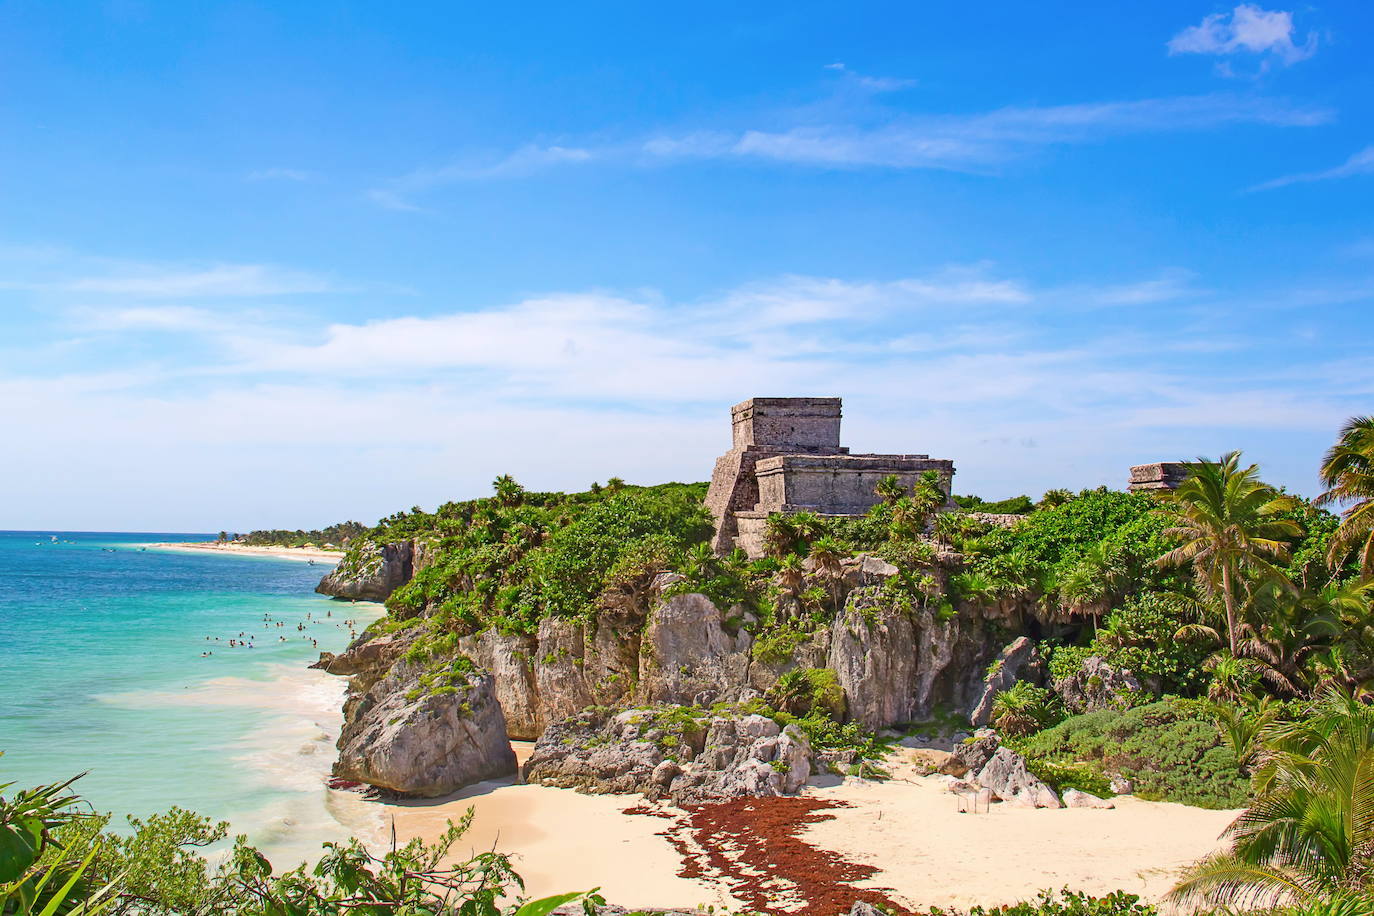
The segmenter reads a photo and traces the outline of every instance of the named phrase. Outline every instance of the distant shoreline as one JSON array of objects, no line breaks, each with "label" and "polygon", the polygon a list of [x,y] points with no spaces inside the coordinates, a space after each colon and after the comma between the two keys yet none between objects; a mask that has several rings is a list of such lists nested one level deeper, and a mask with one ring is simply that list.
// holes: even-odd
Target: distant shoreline
[{"label": "distant shoreline", "polygon": [[240,555],[277,557],[304,561],[321,560],[336,562],[343,557],[344,552],[317,548],[276,546],[257,546],[238,544],[231,542],[205,541],[207,542],[151,543],[145,546],[159,549],[177,551],[206,551]]}]

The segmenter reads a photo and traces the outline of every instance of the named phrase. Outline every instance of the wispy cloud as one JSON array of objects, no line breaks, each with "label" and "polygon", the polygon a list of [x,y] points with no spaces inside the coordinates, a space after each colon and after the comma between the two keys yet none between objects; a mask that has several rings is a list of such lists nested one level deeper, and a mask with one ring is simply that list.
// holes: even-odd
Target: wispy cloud
[{"label": "wispy cloud", "polygon": [[919,84],[917,80],[908,78],[888,77],[876,77],[856,72],[848,67],[842,62],[834,62],[826,65],[824,69],[842,74],[845,79],[852,85],[866,92],[879,93],[893,92],[914,87]]},{"label": "wispy cloud", "polygon": [[410,196],[437,186],[458,182],[489,179],[521,177],[551,166],[588,163],[602,155],[593,149],[566,146],[528,144],[492,162],[485,163],[457,162],[433,169],[418,169],[368,191],[367,196],[376,203],[386,208],[407,211],[422,210],[409,200]]},{"label": "wispy cloud", "polygon": [[[929,451],[956,458],[964,487],[1004,495],[1045,486],[1117,483],[1132,462],[1212,452],[1238,444],[1237,429],[1284,430],[1325,441],[1355,398],[1347,372],[1333,380],[1315,371],[1301,378],[1256,372],[1246,347],[1228,363],[1214,357],[1219,335],[1178,331],[1196,296],[1189,274],[1167,270],[1145,278],[1041,287],[984,263],[883,280],[790,276],[749,283],[694,302],[644,293],[556,292],[465,311],[344,321],[223,304],[131,303],[67,310],[58,333],[83,335],[59,365],[52,359],[0,362],[0,421],[15,445],[0,456],[0,480],[124,480],[122,491],[146,505],[180,505],[167,494],[183,486],[202,523],[302,524],[292,513],[316,512],[319,468],[350,484],[339,514],[372,515],[483,492],[494,474],[509,471],[540,488],[579,486],[615,473],[633,480],[699,479],[724,444],[724,406],[755,394],[833,392],[848,398],[847,441],[857,449]],[[1110,322],[1055,322],[1071,306],[1154,304],[1157,308],[1114,311]],[[52,494],[6,493],[10,512],[43,513]],[[1009,461],[1001,442],[1036,442],[1036,462]],[[212,493],[190,471],[220,460]],[[103,444],[98,454],[78,447],[74,431]],[[1211,345],[1204,373],[1189,344]],[[189,516],[159,521],[194,526]]]},{"label": "wispy cloud", "polygon": [[325,278],[310,273],[252,264],[216,264],[192,269],[146,265],[121,266],[103,274],[81,277],[48,285],[65,291],[107,295],[151,297],[252,297],[333,292],[337,288]]},{"label": "wispy cloud", "polygon": [[1340,165],[1329,169],[1283,176],[1254,186],[1247,190],[1254,191],[1263,191],[1298,183],[1305,183],[1339,179],[1363,175],[1374,174],[1374,144],[1357,152]]},{"label": "wispy cloud", "polygon": [[[1221,57],[1248,55],[1260,58],[1262,70],[1275,61],[1284,65],[1290,65],[1311,57],[1317,50],[1317,35],[1312,31],[1298,44],[1291,11],[1265,10],[1256,5],[1242,3],[1236,6],[1231,12],[1208,15],[1199,24],[1183,29],[1170,40],[1167,46],[1171,54],[1200,54]],[[1222,74],[1233,75],[1228,65],[1222,63]]]},{"label": "wispy cloud", "polygon": [[1050,146],[1097,142],[1133,134],[1210,130],[1239,123],[1283,127],[1307,127],[1327,123],[1334,116],[1330,110],[1256,95],[1211,94],[1207,95],[1048,106],[1016,106],[970,114],[937,115],[888,113],[874,123],[816,122],[779,127],[709,128],[678,132],[662,131],[640,139],[610,145],[526,146],[488,164],[463,163],[411,172],[369,192],[375,202],[392,209],[417,210],[413,196],[453,182],[524,176],[551,167],[599,162],[646,166],[698,160],[770,161],[820,168],[934,169],[985,172]]}]

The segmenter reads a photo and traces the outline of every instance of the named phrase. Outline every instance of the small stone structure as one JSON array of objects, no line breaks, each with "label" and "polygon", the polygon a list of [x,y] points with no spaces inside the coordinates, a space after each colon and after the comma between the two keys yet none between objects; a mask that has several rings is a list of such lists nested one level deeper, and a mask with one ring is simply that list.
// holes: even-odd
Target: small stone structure
[{"label": "small stone structure", "polygon": [[879,500],[874,487],[886,476],[895,475],[904,486],[911,487],[925,471],[936,470],[941,476],[945,493],[949,493],[955,468],[952,461],[916,454],[852,454],[840,444],[841,398],[752,398],[732,407],[733,447],[717,460],[705,504],[717,522],[713,548],[722,555],[739,546],[752,556],[762,555],[765,524],[770,513],[803,511],[842,516],[862,515]]},{"label": "small stone structure", "polygon": [[1187,465],[1182,462],[1158,462],[1131,467],[1128,492],[1171,491],[1177,489],[1188,475]]}]

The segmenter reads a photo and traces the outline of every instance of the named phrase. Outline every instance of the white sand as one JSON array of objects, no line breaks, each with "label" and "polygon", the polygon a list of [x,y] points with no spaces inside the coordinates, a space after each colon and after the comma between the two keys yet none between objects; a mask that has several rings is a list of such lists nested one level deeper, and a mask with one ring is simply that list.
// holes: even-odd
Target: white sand
[{"label": "white sand", "polygon": [[[808,795],[848,802],[854,807],[831,809],[836,819],[812,825],[801,835],[809,842],[880,870],[868,884],[887,889],[911,907],[1008,903],[1033,897],[1039,889],[1068,887],[1101,894],[1121,888],[1155,901],[1170,889],[1177,870],[1219,846],[1218,836],[1237,813],[1121,798],[1115,810],[1034,810],[995,804],[989,814],[958,814],[956,799],[938,778],[905,777],[882,782],[847,780],[837,785],[807,788]],[[472,832],[460,842],[459,853],[493,849],[511,854],[532,895],[600,887],[607,900],[630,907],[691,907],[705,903],[735,911],[740,906],[713,882],[676,877],[681,859],[665,838],[655,835],[671,824],[661,818],[624,815],[623,810],[639,803],[638,796],[589,796],[561,789],[493,781],[436,802],[378,805],[395,820],[398,838],[438,836],[448,818],[457,820],[470,805],[477,811]],[[516,745],[523,758],[529,747]]]},{"label": "white sand", "polygon": [[403,842],[415,836],[435,837],[443,831],[447,818],[457,821],[470,806],[477,809],[472,829],[454,849],[461,857],[492,849],[512,855],[514,866],[526,883],[527,895],[540,896],[598,888],[608,901],[631,908],[652,907],[693,908],[702,904],[737,912],[740,905],[714,884],[677,877],[681,861],[666,838],[655,835],[671,822],[648,816],[631,816],[621,813],[639,802],[638,796],[584,795],[572,790],[489,781],[434,803],[385,804],[386,814],[394,817],[398,840]]},{"label": "white sand", "polygon": [[313,560],[322,560],[334,563],[344,556],[344,552],[307,547],[267,546],[253,546],[241,544],[210,541],[204,542],[170,543],[151,543],[143,546],[165,550],[182,552],[191,551],[210,551],[236,555],[280,557],[304,561]]},{"label": "white sand", "polygon": [[957,800],[937,777],[863,784],[851,780],[840,786],[808,790],[818,797],[844,800],[854,807],[831,809],[835,819],[810,826],[801,836],[809,842],[880,870],[867,886],[888,888],[911,906],[996,905],[1031,898],[1041,889],[1071,888],[1101,894],[1120,889],[1157,901],[1171,888],[1180,869],[1222,845],[1217,837],[1239,813],[1144,801],[1130,797],[1116,798],[1114,810],[1077,809],[1041,810],[994,804],[988,814],[960,814]]}]

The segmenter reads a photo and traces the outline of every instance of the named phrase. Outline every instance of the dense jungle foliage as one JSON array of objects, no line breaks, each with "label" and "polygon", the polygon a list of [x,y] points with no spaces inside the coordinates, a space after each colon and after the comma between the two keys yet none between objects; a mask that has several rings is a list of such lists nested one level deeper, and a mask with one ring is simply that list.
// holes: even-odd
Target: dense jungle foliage
[{"label": "dense jungle foliage", "polygon": [[302,547],[308,545],[319,547],[346,547],[355,538],[368,532],[369,528],[358,521],[347,521],[312,530],[298,530],[271,529],[255,530],[243,535],[222,531],[218,535],[219,542],[232,541],[253,546],[275,546]]}]

